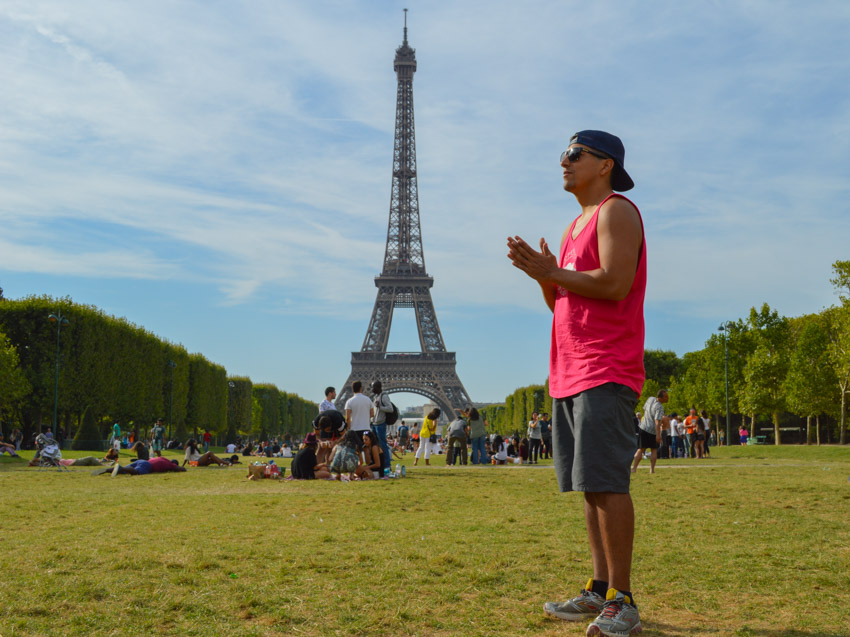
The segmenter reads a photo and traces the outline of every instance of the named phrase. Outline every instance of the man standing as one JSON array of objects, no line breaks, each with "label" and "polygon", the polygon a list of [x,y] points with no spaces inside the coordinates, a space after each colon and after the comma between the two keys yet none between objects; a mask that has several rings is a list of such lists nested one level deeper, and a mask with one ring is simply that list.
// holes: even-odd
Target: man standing
[{"label": "man standing", "polygon": [[361,432],[370,430],[370,424],[373,414],[372,403],[369,398],[362,394],[362,381],[354,381],[352,384],[353,397],[349,398],[345,405],[345,419],[349,429],[355,431]]},{"label": "man standing", "polygon": [[543,458],[548,459],[550,458],[552,445],[552,440],[551,427],[548,413],[544,413],[539,420],[539,425],[541,429],[542,441],[542,448]]},{"label": "man standing", "polygon": [[684,420],[684,424],[686,432],[685,441],[687,448],[686,453],[686,457],[694,458],[696,455],[695,445],[696,441],[697,419],[698,418],[696,409],[693,406],[689,411],[689,415]]},{"label": "man standing", "polygon": [[336,392],[334,387],[329,386],[325,390],[325,399],[320,403],[319,408],[319,412],[320,414],[326,411],[331,410],[335,410],[336,408],[333,401],[336,397]]},{"label": "man standing", "polygon": [[675,411],[670,417],[669,431],[670,435],[670,458],[677,458],[681,457],[680,452],[680,448],[681,440],[679,430],[678,414]]},{"label": "man standing", "polygon": [[665,426],[669,421],[664,412],[663,404],[668,402],[668,393],[664,390],[660,390],[655,397],[648,398],[644,407],[644,414],[639,426],[639,444],[633,460],[632,473],[635,473],[646,449],[651,449],[650,459],[651,467],[650,473],[654,475],[658,454],[658,450],[662,437],[662,432]]},{"label": "man standing", "polygon": [[587,628],[587,635],[624,635],[641,630],[639,615],[631,590],[630,574],[634,533],[634,511],[629,492],[630,466],[636,447],[633,425],[634,409],[645,379],[643,306],[646,282],[646,253],[641,216],[635,204],[613,191],[627,191],[635,185],[623,167],[625,150],[620,139],[603,131],[586,130],[575,134],[561,157],[564,189],[576,197],[582,212],[564,233],[558,258],[542,238],[538,252],[518,236],[507,239],[511,263],[539,283],[545,303],[554,313],[550,359],[550,393],[553,398],[553,440],[554,460],[560,491],[584,491],[584,509],[594,572],[579,596],[565,602],[548,602],[543,606],[546,614],[568,620],[580,620],[598,615]]},{"label": "man standing", "polygon": [[391,456],[387,440],[387,431],[386,418],[388,414],[394,411],[392,403],[389,398],[382,390],[382,384],[379,380],[372,383],[373,403],[372,430],[377,437],[383,451],[383,475],[388,475],[391,465]]},{"label": "man standing", "polygon": [[527,431],[527,436],[529,440],[529,464],[537,464],[539,455],[541,455],[540,450],[542,443],[542,433],[539,421],[539,414],[535,410],[532,414],[532,420],[528,422]]},{"label": "man standing", "polygon": [[162,419],[158,419],[151,431],[151,447],[157,457],[161,457],[161,452],[163,448],[165,429],[163,425]]},{"label": "man standing", "polygon": [[203,445],[204,453],[208,452],[209,450],[212,439],[213,438],[206,427],[203,436]]},{"label": "man standing", "polygon": [[121,446],[121,430],[120,425],[118,420],[116,420],[113,426],[112,443],[113,448],[116,452],[120,452]]}]

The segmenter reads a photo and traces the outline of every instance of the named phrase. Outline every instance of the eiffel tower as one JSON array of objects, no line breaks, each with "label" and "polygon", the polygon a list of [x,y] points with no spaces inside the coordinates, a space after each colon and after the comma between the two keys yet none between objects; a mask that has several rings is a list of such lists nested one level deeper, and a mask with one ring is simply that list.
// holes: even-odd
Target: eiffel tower
[{"label": "eiffel tower", "polygon": [[[353,394],[352,383],[360,379],[366,388],[371,381],[380,380],[387,393],[407,392],[419,394],[431,399],[451,420],[455,409],[465,409],[472,403],[456,372],[455,352],[447,352],[439,327],[430,292],[434,279],[426,273],[422,243],[418,198],[413,99],[413,75],[416,70],[415,50],[407,44],[406,8],[403,44],[396,51],[394,65],[398,83],[390,210],[385,254],[382,273],[374,279],[378,293],[361,351],[352,353],[352,370],[336,402],[340,410]],[[388,352],[387,348],[394,308],[414,308],[421,350],[417,352]]]}]

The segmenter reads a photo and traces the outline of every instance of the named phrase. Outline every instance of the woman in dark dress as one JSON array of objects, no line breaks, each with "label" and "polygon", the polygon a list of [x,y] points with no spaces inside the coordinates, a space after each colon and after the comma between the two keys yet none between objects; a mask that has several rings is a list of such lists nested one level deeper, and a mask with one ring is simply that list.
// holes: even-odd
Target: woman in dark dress
[{"label": "woman in dark dress", "polygon": [[305,438],[302,447],[293,459],[290,469],[291,474],[294,479],[328,479],[331,475],[325,463],[318,463],[316,453],[318,445],[318,441],[315,433],[311,432]]}]

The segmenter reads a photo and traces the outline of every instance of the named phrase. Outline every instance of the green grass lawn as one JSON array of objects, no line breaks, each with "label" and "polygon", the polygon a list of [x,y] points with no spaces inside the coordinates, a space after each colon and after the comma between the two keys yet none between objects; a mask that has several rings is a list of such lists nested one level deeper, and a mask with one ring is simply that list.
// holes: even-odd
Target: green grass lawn
[{"label": "green grass lawn", "polygon": [[[360,483],[247,481],[245,468],[191,468],[187,473],[133,477],[90,476],[90,470],[37,471],[4,456],[0,461],[0,635],[367,635],[583,635],[585,626],[544,618],[542,602],[572,596],[591,574],[579,494],[558,494],[551,466],[445,467],[441,456],[429,467],[408,467],[408,478]],[[661,461],[656,475],[649,475],[647,461],[632,481],[638,524],[632,585],[647,635],[727,635],[801,637],[850,635],[850,447],[715,447],[712,460]],[[64,452],[65,458],[89,454]]]}]

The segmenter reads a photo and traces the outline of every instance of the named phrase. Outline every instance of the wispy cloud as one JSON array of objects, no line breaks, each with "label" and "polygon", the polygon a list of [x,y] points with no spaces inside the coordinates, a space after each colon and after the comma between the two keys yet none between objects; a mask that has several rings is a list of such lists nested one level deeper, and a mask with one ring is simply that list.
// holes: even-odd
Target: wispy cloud
[{"label": "wispy cloud", "polygon": [[[439,1],[411,9],[410,38],[420,62],[415,81],[420,198],[426,262],[436,281],[435,294],[448,308],[539,305],[536,290],[503,256],[508,233],[556,241],[577,210],[561,189],[557,157],[573,131],[587,127],[611,128],[626,140],[628,166],[638,184],[633,196],[644,212],[651,262],[650,301],[673,308],[698,305],[707,313],[767,300],[789,313],[810,311],[829,301],[828,263],[845,255],[850,93],[843,81],[850,66],[843,43],[850,18],[848,6],[838,1],[802,6],[761,2],[696,5],[620,3],[454,3]],[[383,254],[389,199],[395,88],[391,61],[401,35],[401,4],[392,11],[363,2],[346,5],[259,2],[216,6],[192,2],[143,5],[84,2],[11,2],[0,7],[0,218],[5,230],[0,269],[71,276],[178,277],[215,283],[225,304],[249,305],[267,294],[283,300],[274,311],[333,315],[340,297],[354,296],[358,312],[368,312]],[[62,246],[73,234],[74,256]],[[103,248],[104,239],[122,246]]]}]

